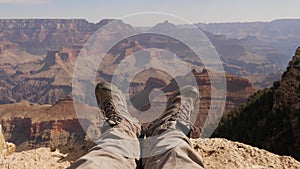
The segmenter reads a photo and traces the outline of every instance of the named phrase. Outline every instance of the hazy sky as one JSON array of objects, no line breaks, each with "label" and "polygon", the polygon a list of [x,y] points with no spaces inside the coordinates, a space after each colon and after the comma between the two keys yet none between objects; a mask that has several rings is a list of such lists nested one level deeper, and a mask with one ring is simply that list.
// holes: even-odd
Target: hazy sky
[{"label": "hazy sky", "polygon": [[[144,12],[162,12],[172,14],[184,18],[193,23],[197,23],[202,22],[206,23],[217,22],[239,22],[262,21],[269,21],[281,18],[300,18],[300,0],[147,0],[80,0],[0,0],[0,18],[83,18],[95,23],[104,18],[119,18],[133,13]],[[142,19],[137,21],[136,25],[155,24]]]}]

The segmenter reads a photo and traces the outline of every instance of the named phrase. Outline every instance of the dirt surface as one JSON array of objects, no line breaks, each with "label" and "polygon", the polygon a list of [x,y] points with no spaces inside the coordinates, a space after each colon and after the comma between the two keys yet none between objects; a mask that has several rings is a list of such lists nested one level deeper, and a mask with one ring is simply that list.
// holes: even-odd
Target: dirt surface
[{"label": "dirt surface", "polygon": [[64,155],[59,153],[58,151],[54,152],[50,152],[50,148],[40,148],[38,149],[30,150],[21,152],[17,152],[11,155],[6,157],[7,158],[0,159],[0,168],[3,169],[63,169],[69,166],[71,162],[60,160],[63,159]]},{"label": "dirt surface", "polygon": [[[197,140],[192,140],[195,147],[195,150],[201,154],[206,169],[272,169],[270,168],[279,169],[300,169],[300,163],[294,159],[290,157],[284,156],[279,156],[263,150],[246,145],[241,143],[229,141],[224,139],[215,138],[213,139],[207,139],[201,140],[201,144],[197,144]],[[50,149],[46,148],[40,148],[38,149],[25,151],[23,152],[17,152],[5,158],[0,159],[0,168],[3,169],[61,169],[66,168],[70,166],[70,162],[64,160],[67,155],[62,154],[57,151],[55,152],[50,152]]]},{"label": "dirt surface", "polygon": [[195,148],[201,155],[206,169],[222,169],[220,168],[228,169],[273,169],[271,168],[278,169],[300,169],[300,162],[296,161],[294,158],[286,156],[279,156],[264,150],[249,146],[238,142],[233,142],[225,139],[215,138],[213,139],[208,139],[202,140],[201,144],[196,144],[196,140],[193,141]]}]

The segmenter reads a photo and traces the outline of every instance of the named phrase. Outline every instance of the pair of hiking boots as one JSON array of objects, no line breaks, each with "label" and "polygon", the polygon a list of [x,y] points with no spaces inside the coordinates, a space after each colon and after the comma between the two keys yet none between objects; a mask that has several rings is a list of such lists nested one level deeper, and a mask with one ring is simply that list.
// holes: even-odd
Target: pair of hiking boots
[{"label": "pair of hiking boots", "polygon": [[[169,99],[167,103],[165,111],[155,120],[149,124],[147,128],[142,132],[146,134],[146,137],[158,135],[170,128],[179,130],[183,132],[188,136],[193,126],[191,120],[191,116],[194,111],[194,106],[198,98],[199,94],[197,88],[193,86],[186,86],[179,91],[175,92]],[[138,138],[142,134],[141,127],[138,120],[131,116],[127,109],[126,102],[125,98],[121,91],[115,86],[107,82],[104,82],[97,84],[95,92],[99,108],[103,111],[106,118],[106,122],[108,123],[110,127],[119,127],[125,130],[134,132]]]}]

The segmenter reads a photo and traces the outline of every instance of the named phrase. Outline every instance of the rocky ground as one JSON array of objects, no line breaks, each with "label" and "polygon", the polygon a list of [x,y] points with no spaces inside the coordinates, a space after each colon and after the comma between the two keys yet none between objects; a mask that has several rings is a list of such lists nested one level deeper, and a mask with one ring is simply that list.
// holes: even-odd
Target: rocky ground
[{"label": "rocky ground", "polygon": [[249,146],[238,142],[233,142],[225,139],[215,138],[213,139],[206,139],[201,142],[201,144],[196,144],[194,140],[194,146],[197,152],[199,152],[203,158],[204,165],[208,169],[222,169],[220,168],[229,169],[272,169],[270,168],[279,169],[300,169],[300,163],[291,157],[283,156],[279,156],[264,150]]},{"label": "rocky ground", "polygon": [[60,160],[64,158],[64,155],[59,153],[58,151],[52,152],[51,153],[49,148],[38,148],[40,149],[35,149],[21,152],[17,152],[11,155],[4,158],[0,159],[0,168],[3,169],[63,169],[69,166],[71,162]]},{"label": "rocky ground", "polygon": [[[290,157],[284,156],[279,156],[263,150],[246,145],[241,143],[229,141],[224,139],[215,138],[213,139],[205,139],[199,144],[196,140],[192,140],[196,151],[200,153],[203,158],[204,163],[206,169],[268,169],[272,168],[277,169],[295,169],[300,168],[300,163],[294,159]],[[40,148],[38,149],[30,150],[22,152],[17,152],[0,160],[0,169],[61,169],[66,168],[70,165],[69,161],[64,160],[67,155],[62,154],[57,151],[51,153],[49,148]]]}]

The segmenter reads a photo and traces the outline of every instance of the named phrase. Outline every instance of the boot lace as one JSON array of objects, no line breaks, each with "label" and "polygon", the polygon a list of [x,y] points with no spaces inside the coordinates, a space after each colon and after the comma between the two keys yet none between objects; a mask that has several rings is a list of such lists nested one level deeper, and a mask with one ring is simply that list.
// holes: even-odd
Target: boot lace
[{"label": "boot lace", "polygon": [[110,125],[114,126],[120,124],[120,123],[122,120],[122,118],[121,118],[119,113],[115,111],[117,110],[115,109],[111,100],[109,100],[104,103],[104,111],[106,115],[107,121]]}]

